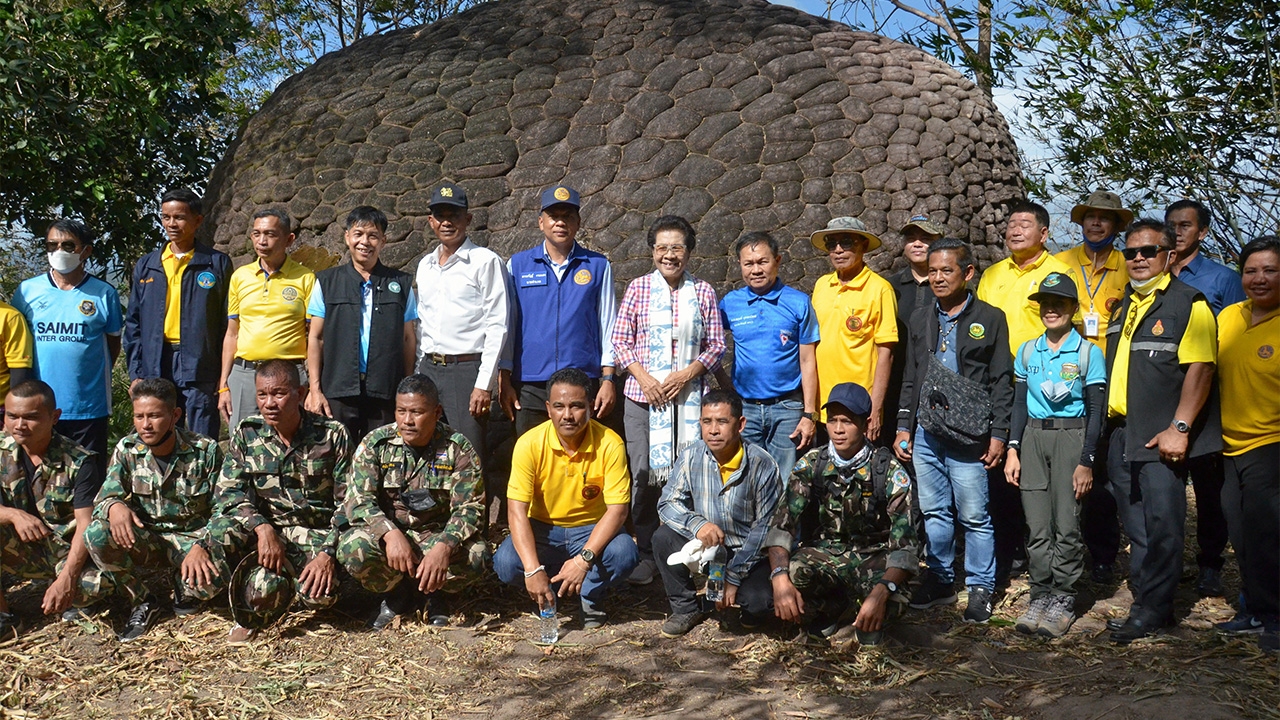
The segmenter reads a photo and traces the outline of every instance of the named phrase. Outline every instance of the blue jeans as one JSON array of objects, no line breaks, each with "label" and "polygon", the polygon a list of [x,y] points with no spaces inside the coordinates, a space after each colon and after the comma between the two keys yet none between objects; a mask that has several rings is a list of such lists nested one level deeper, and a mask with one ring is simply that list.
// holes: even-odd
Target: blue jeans
[{"label": "blue jeans", "polygon": [[[584,609],[596,610],[609,587],[626,578],[639,562],[638,550],[633,540],[626,532],[620,531],[608,544],[584,579],[581,590]],[[594,524],[577,527],[559,527],[530,518],[539,562],[545,565],[548,577],[556,575],[563,564],[581,552],[595,527]],[[506,537],[493,557],[494,569],[500,580],[509,585],[524,588],[523,565],[510,537]]]},{"label": "blue jeans", "polygon": [[785,400],[769,405],[763,405],[744,400],[743,411],[746,422],[742,436],[744,440],[764,447],[777,463],[784,483],[788,480],[797,458],[797,451],[795,443],[790,437],[803,415],[803,402],[799,400]]},{"label": "blue jeans", "polygon": [[988,506],[987,472],[981,460],[981,451],[957,451],[918,427],[915,433],[912,460],[916,474],[921,510],[925,520],[927,564],[936,577],[945,584],[954,580],[953,568],[955,557],[955,523],[958,519],[965,532],[965,557],[966,585],[995,590],[994,532]]}]

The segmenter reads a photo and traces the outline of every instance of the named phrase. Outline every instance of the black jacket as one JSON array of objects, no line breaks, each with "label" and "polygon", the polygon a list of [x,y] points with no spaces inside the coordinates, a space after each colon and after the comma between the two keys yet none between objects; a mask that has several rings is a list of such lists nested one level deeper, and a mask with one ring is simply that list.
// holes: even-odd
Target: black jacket
[{"label": "black jacket", "polygon": [[[979,300],[970,292],[970,302],[960,313],[955,335],[960,375],[990,388],[991,399],[991,435],[1002,440],[1008,439],[1014,395],[1013,363],[1009,348],[1007,323],[1001,310]],[[918,388],[928,364],[928,357],[937,350],[939,327],[935,305],[914,315],[910,320],[909,335],[897,426],[914,433],[916,413],[919,403]]]},{"label": "black jacket", "polygon": [[350,262],[317,273],[317,282],[321,289],[325,306],[321,385],[324,394],[333,398],[364,397],[394,400],[397,384],[412,368],[404,368],[404,318],[412,285],[412,277],[378,262],[370,273],[373,291],[366,378],[362,395],[360,364],[360,335],[363,313],[362,277]]}]

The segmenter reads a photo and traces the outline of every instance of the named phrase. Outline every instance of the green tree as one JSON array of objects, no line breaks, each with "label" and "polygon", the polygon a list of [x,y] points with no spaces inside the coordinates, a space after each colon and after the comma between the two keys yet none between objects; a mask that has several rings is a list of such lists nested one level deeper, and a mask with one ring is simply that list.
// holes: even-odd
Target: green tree
[{"label": "green tree", "polygon": [[9,240],[23,236],[19,227],[38,235],[51,217],[80,216],[100,235],[99,259],[126,265],[155,242],[154,202],[166,187],[181,184],[201,185],[231,134],[223,120],[226,97],[219,90],[225,62],[250,27],[237,6],[225,0],[118,0],[110,4],[84,0],[0,0],[0,215],[0,224]]}]

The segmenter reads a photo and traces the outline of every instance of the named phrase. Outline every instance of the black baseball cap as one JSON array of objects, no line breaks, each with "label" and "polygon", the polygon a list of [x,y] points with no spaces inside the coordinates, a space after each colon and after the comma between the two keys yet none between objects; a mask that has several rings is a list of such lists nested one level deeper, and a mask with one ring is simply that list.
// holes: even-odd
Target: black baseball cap
[{"label": "black baseball cap", "polygon": [[1053,272],[1046,276],[1040,284],[1037,292],[1029,296],[1029,301],[1039,302],[1050,297],[1061,297],[1070,299],[1078,302],[1078,289],[1071,276],[1063,273]]},{"label": "black baseball cap", "polygon": [[468,201],[466,193],[462,187],[452,183],[444,183],[435,190],[429,202],[429,207],[433,207],[439,205],[449,205],[459,207],[463,209],[468,209]]},{"label": "black baseball cap", "polygon": [[834,404],[838,404],[849,410],[853,415],[863,418],[868,418],[870,414],[872,405],[868,391],[857,383],[847,382],[838,384],[832,388],[828,400],[821,406],[825,409]]}]

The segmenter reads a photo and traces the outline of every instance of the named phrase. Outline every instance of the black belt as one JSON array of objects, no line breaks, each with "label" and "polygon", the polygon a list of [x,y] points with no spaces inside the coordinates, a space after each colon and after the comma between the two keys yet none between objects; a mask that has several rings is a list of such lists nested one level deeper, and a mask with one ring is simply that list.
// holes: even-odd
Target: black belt
[{"label": "black belt", "polygon": [[803,401],[803,390],[796,390],[781,396],[769,399],[742,399],[745,404],[768,406],[791,400]]},{"label": "black belt", "polygon": [[[260,365],[269,361],[250,361],[236,356],[233,361],[233,365],[246,369],[255,370]],[[303,366],[303,360],[296,360],[286,359],[286,362],[290,362],[301,367]]]},{"label": "black belt", "polygon": [[1028,427],[1044,430],[1069,429],[1082,429],[1086,427],[1088,419],[1077,417],[1075,418],[1068,418],[1028,419]]},{"label": "black belt", "polygon": [[474,361],[478,361],[482,359],[482,353],[475,353],[456,355],[449,355],[437,353],[428,353],[424,355],[424,359],[436,365],[446,365]]}]

